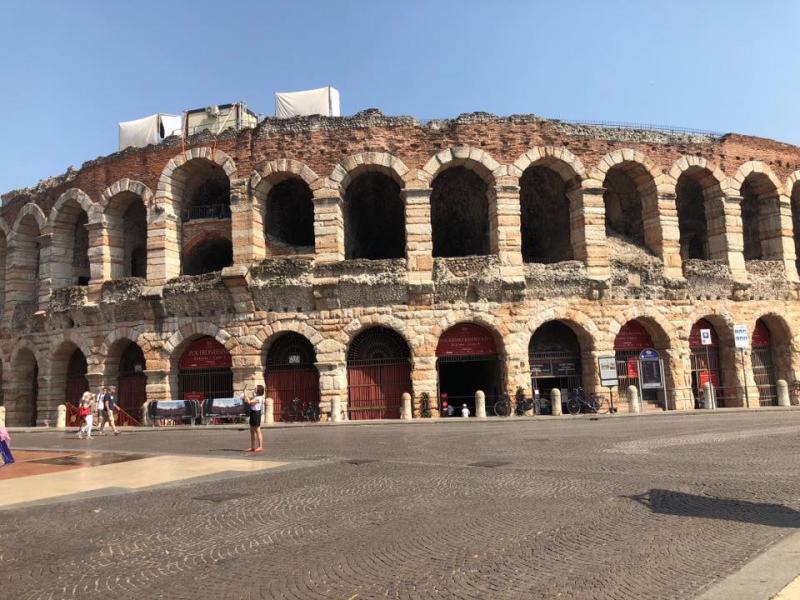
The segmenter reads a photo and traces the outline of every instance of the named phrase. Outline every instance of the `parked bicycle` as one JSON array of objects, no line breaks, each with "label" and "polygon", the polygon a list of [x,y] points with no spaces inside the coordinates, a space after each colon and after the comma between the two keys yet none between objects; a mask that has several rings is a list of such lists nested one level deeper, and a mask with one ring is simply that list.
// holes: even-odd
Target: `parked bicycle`
[{"label": "parked bicycle", "polygon": [[319,420],[319,409],[315,402],[301,400],[295,396],[286,408],[282,412],[282,421],[299,421],[314,422]]},{"label": "parked bicycle", "polygon": [[512,413],[518,416],[523,416],[527,412],[533,410],[533,399],[521,398],[517,398],[516,404],[513,404],[508,394],[504,394],[501,399],[496,402],[493,406],[494,416],[509,417]]},{"label": "parked bicycle", "polygon": [[608,408],[606,404],[606,400],[604,396],[593,393],[586,398],[584,391],[580,386],[574,390],[567,403],[567,410],[572,415],[576,415],[582,412],[589,412],[597,414],[607,412]]}]

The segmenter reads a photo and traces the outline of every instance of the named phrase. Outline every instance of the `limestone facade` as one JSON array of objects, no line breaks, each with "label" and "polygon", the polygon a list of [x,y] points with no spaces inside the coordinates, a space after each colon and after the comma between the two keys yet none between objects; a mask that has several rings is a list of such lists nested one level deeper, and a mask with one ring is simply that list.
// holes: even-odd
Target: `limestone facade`
[{"label": "limestone facade", "polygon": [[[629,321],[639,321],[664,359],[669,409],[694,408],[690,331],[701,318],[712,324],[719,341],[719,373],[729,406],[760,404],[750,348],[741,354],[733,350],[733,324],[768,328],[773,378],[795,383],[800,365],[796,322],[800,313],[795,231],[800,205],[800,148],[754,137],[675,134],[570,125],[526,116],[501,118],[481,113],[429,123],[367,111],[353,117],[268,120],[253,129],[129,150],[98,159],[33,188],[5,194],[0,214],[3,322],[0,332],[4,403],[9,425],[52,422],[65,398],[70,367],[78,349],[85,359],[88,385],[116,384],[122,352],[133,343],[142,349],[147,401],[179,397],[179,359],[188,346],[201,336],[212,336],[231,353],[233,389],[263,382],[268,348],[288,331],[301,335],[314,347],[322,418],[328,418],[334,398],[348,410],[348,352],[356,336],[372,327],[385,327],[401,335],[408,347],[413,414],[420,417],[424,393],[430,397],[433,416],[438,416],[437,342],[452,325],[475,322],[491,332],[499,355],[501,392],[532,394],[529,343],[541,325],[558,320],[571,329],[579,343],[581,384],[589,391],[601,391],[596,358],[615,354],[615,337]],[[185,216],[190,200],[209,178],[225,182],[230,217],[191,221]],[[227,243],[231,262],[220,271],[183,276],[190,253],[210,242],[207,255],[215,259]],[[523,254],[526,243],[523,231],[570,240],[557,261]],[[358,183],[378,204],[396,193],[402,216],[382,223],[389,209],[359,203],[369,214],[355,224],[353,187]],[[293,220],[303,208],[292,209],[287,180],[307,191],[309,221],[270,229],[269,214]],[[552,210],[564,210],[563,232],[524,220]],[[291,227],[314,229],[312,247],[291,244]],[[355,235],[371,237],[357,249],[379,257],[347,259]],[[530,192],[523,183],[530,169],[539,169],[543,188]],[[147,226],[133,223],[129,207],[140,202]],[[134,277],[137,246],[146,265],[146,277]],[[521,197],[545,202],[533,212],[521,209]],[[290,208],[266,205],[283,192]],[[480,252],[469,251],[473,236],[483,245]],[[390,247],[399,227],[402,248]]]}]

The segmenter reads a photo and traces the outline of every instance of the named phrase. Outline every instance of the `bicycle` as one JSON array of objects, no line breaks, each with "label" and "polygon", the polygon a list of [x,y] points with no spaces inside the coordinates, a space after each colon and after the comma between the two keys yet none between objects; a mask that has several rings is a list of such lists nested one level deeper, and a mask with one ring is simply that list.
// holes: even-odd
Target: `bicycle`
[{"label": "bicycle", "polygon": [[582,412],[589,412],[597,414],[607,412],[608,408],[605,403],[605,397],[594,393],[590,395],[588,401],[584,396],[584,391],[581,387],[575,389],[567,403],[567,410],[572,415],[576,415]]},{"label": "bicycle", "polygon": [[291,400],[290,404],[282,413],[283,421],[299,421],[314,422],[319,420],[319,411],[317,406],[313,402],[303,401],[296,397]]},{"label": "bicycle", "polygon": [[524,416],[526,412],[533,410],[534,406],[533,399],[518,398],[516,404],[512,405],[510,398],[507,394],[504,394],[503,398],[497,401],[493,406],[494,416],[509,417],[512,413],[518,416]]}]

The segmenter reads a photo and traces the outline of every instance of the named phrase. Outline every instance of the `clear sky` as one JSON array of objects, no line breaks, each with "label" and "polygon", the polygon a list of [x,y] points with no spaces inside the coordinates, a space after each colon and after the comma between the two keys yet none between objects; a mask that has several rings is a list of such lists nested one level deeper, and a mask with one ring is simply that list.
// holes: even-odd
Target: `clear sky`
[{"label": "clear sky", "polygon": [[0,111],[3,115],[0,151],[0,192],[34,184],[38,180],[117,149],[117,121],[244,99],[258,113],[273,114],[273,93],[333,85],[340,90],[344,115],[374,106],[389,114],[410,114],[422,118],[447,117],[478,110],[500,114],[531,113],[554,118],[629,121],[754,134],[800,144],[800,86],[800,1],[686,0],[523,1],[417,0],[242,1],[87,1],[3,0],[0,4]]}]

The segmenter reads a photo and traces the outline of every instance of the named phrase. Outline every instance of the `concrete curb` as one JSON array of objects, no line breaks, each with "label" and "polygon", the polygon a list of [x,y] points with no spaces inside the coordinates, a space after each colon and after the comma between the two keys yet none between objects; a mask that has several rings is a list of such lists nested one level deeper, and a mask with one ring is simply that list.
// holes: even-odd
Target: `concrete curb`
[{"label": "concrete curb", "polygon": [[[416,418],[412,420],[391,419],[354,421],[286,423],[275,423],[271,425],[262,425],[262,429],[269,430],[317,427],[353,427],[437,425],[444,426],[481,422],[490,424],[541,423],[560,421],[599,421],[611,419],[661,418],[668,417],[703,417],[744,413],[757,413],[791,411],[800,410],[800,406],[784,407],[726,408],[711,410],[667,411],[659,411],[640,413],[593,414],[572,416],[568,415],[554,416],[550,415],[503,417],[490,417],[483,419],[454,417],[444,418]],[[146,433],[184,431],[202,432],[228,429],[233,430],[248,429],[247,423],[228,425],[183,425],[164,427],[145,426],[141,427],[117,427],[121,431],[128,433]],[[78,427],[59,429],[52,427],[10,427],[6,429],[11,433],[77,433]]]}]

